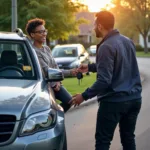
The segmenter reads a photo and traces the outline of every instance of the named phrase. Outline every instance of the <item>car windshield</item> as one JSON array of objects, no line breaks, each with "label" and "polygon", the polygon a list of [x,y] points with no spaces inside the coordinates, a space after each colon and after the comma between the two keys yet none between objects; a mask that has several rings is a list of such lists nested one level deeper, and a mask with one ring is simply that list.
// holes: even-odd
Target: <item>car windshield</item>
[{"label": "car windshield", "polygon": [[92,48],[90,49],[92,52],[96,52],[96,48]]},{"label": "car windshield", "polygon": [[27,48],[24,42],[22,41],[2,41],[4,40],[0,41],[0,78],[4,78],[19,79],[35,79],[36,77],[36,76],[33,65],[32,61]]},{"label": "car windshield", "polygon": [[90,47],[90,51],[92,52],[96,52],[96,45],[94,45]]},{"label": "car windshield", "polygon": [[58,57],[77,57],[78,56],[77,53],[77,48],[75,47],[55,47],[52,51],[53,58],[54,56],[55,58]]}]

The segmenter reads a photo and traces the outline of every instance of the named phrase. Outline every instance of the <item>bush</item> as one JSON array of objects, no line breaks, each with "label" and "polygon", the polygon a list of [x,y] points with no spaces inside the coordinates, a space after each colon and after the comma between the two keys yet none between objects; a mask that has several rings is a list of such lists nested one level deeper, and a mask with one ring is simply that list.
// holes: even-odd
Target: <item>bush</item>
[{"label": "bush", "polygon": [[140,45],[135,45],[136,47],[136,51],[139,52],[144,52],[144,48]]}]

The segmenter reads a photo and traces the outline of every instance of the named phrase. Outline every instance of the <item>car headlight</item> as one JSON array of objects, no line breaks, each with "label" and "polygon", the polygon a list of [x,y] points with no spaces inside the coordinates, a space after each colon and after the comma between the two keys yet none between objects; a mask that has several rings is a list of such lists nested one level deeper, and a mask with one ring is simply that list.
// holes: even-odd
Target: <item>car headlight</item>
[{"label": "car headlight", "polygon": [[52,109],[53,110],[51,110],[48,112],[43,113],[39,113],[35,115],[30,116],[26,121],[24,124],[20,134],[20,136],[28,135],[38,132],[42,130],[46,130],[46,129],[54,127],[54,126],[56,123],[57,117],[57,113],[56,111]]},{"label": "car headlight", "polygon": [[73,68],[80,66],[79,65],[78,61],[75,61],[71,63],[70,66],[70,67],[74,67]]}]

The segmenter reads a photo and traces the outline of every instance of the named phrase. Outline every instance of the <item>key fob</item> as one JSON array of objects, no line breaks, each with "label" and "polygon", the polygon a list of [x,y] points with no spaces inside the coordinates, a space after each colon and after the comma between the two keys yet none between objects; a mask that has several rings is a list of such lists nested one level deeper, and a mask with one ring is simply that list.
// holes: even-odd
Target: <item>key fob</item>
[{"label": "key fob", "polygon": [[80,85],[80,81],[83,77],[83,74],[80,72],[77,73],[78,84]]},{"label": "key fob", "polygon": [[79,80],[83,78],[83,74],[80,72],[78,72],[77,75],[77,79],[79,79]]}]

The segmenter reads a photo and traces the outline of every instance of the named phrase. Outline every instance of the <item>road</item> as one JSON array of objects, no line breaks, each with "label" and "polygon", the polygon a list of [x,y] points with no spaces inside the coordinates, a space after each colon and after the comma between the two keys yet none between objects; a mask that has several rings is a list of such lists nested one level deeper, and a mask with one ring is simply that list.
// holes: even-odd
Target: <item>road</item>
[{"label": "road", "polygon": [[[82,106],[77,109],[71,110],[70,112],[66,113],[66,126],[67,134],[68,146],[68,150],[94,150],[95,139],[94,138],[96,122],[96,115],[98,107],[98,105],[96,101],[95,103],[84,106]],[[138,58],[138,61],[141,74],[144,76],[143,86],[143,90],[142,95],[143,99],[142,108],[139,116],[138,119],[136,131],[137,138],[136,139],[137,146],[137,150],[150,150],[150,122],[150,116],[149,118],[150,110],[150,98],[149,100],[150,94],[150,59],[146,58]],[[114,138],[112,142],[110,150],[120,150],[121,148],[119,133],[118,127],[117,126],[115,133]]]}]

